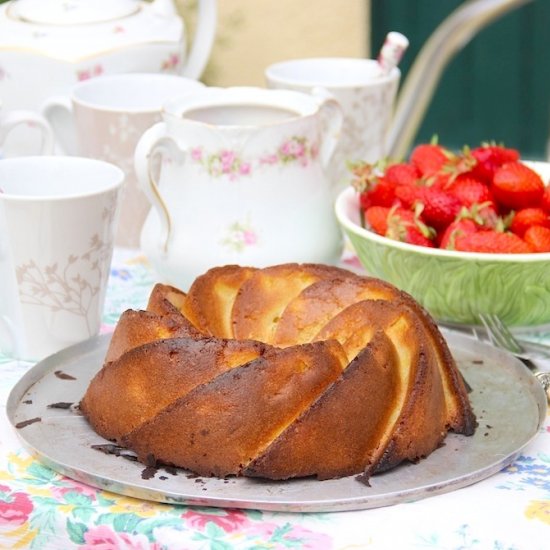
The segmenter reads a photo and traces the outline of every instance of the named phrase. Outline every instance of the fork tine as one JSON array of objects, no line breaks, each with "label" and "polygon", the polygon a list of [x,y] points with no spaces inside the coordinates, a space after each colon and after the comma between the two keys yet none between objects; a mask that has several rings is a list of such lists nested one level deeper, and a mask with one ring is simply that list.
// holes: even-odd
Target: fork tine
[{"label": "fork tine", "polygon": [[479,317],[486,329],[490,340],[494,345],[505,348],[514,353],[521,353],[524,351],[508,328],[497,315],[491,314],[480,314]]},{"label": "fork tine", "polygon": [[516,353],[521,353],[525,351],[522,346],[518,343],[516,339],[509,329],[497,315],[492,315],[494,321],[494,325],[497,329],[499,333],[505,341],[507,345],[510,350]]}]

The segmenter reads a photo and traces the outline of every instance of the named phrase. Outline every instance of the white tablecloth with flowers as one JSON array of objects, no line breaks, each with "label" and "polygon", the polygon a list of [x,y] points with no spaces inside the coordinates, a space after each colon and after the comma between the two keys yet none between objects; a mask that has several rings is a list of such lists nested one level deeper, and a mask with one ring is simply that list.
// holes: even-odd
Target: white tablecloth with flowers
[{"label": "white tablecloth with flowers", "polygon": [[[34,460],[22,447],[5,416],[5,403],[12,387],[31,365],[12,361],[0,355],[0,400],[2,419],[0,426],[0,548],[127,550],[240,549],[379,549],[490,549],[497,550],[550,549],[550,415],[535,439],[511,466],[483,481],[462,489],[412,502],[370,510],[332,513],[281,513],[170,505],[133,499],[88,486],[60,475]],[[143,307],[155,278],[145,259],[134,251],[116,250],[114,258],[105,311],[105,331],[111,330],[123,309]]]}]

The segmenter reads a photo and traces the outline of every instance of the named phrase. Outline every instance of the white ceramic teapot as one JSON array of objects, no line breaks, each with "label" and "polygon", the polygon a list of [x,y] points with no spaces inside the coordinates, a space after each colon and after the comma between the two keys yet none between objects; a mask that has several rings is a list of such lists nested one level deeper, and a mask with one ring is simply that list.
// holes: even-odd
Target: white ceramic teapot
[{"label": "white ceramic teapot", "polygon": [[[343,116],[340,106],[331,98],[285,90],[270,90],[248,87],[206,88],[164,104],[163,119],[144,133],[135,150],[135,167],[139,184],[153,205],[141,233],[141,247],[164,281],[185,289],[197,275],[216,265],[233,264],[260,266],[288,262],[338,263],[342,250],[342,238],[333,210],[333,191],[325,172],[339,138]],[[163,159],[157,184],[153,179],[159,152]]]},{"label": "white ceramic teapot", "polygon": [[210,54],[216,27],[216,0],[198,0],[198,20],[191,50],[186,52],[187,37],[183,22],[176,10],[172,0],[156,0],[149,2],[137,0],[12,0],[0,6],[0,95],[6,109],[30,109],[38,111],[46,99],[52,96],[65,94],[75,82],[103,74],[134,72],[150,73],[165,72],[181,74],[191,78],[198,78],[202,73]]}]

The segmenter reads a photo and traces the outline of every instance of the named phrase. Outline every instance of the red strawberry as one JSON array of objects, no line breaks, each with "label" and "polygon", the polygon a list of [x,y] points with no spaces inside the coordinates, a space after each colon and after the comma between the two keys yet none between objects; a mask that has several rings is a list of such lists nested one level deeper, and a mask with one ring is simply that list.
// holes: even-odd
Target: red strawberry
[{"label": "red strawberry", "polygon": [[469,207],[475,204],[486,203],[493,203],[493,198],[491,192],[485,184],[478,180],[466,175],[458,177],[448,188],[449,192],[459,199],[464,206]]},{"label": "red strawberry", "polygon": [[422,176],[427,177],[432,176],[438,173],[448,161],[448,153],[442,146],[435,144],[421,144],[416,146],[412,152],[410,158],[411,163],[416,167]]},{"label": "red strawberry", "polygon": [[550,185],[549,185],[545,187],[541,204],[541,206],[544,210],[550,214]]},{"label": "red strawberry", "polygon": [[461,202],[454,196],[440,189],[427,187],[422,189],[421,200],[421,215],[427,224],[439,230],[447,226],[454,221],[462,206]]},{"label": "red strawberry", "polygon": [[512,220],[510,228],[512,232],[523,238],[525,233],[530,226],[541,226],[550,228],[550,216],[541,208],[532,207],[523,209],[516,212]]},{"label": "red strawberry", "polygon": [[476,178],[484,181],[490,183],[496,170],[505,163],[510,162],[515,162],[519,160],[519,152],[514,149],[510,149],[494,144],[486,144],[472,150],[471,154],[477,161],[476,165],[472,168],[471,175]]},{"label": "red strawberry", "polygon": [[462,236],[458,236],[455,240],[455,249],[461,251],[495,253],[528,253],[532,251],[530,246],[518,236],[510,232],[500,232],[492,230],[483,230],[476,232],[467,234]]},{"label": "red strawberry", "polygon": [[390,207],[395,202],[396,198],[395,191],[396,185],[385,177],[379,177],[376,182],[371,185],[369,189],[360,194],[360,202],[363,209],[365,210],[371,206],[383,206]]},{"label": "red strawberry", "polygon": [[455,248],[455,242],[458,237],[479,231],[480,227],[471,219],[458,219],[449,225],[442,234],[439,243],[439,248],[454,250]]},{"label": "red strawberry", "polygon": [[407,163],[397,163],[389,166],[385,173],[385,178],[397,185],[414,185],[420,177],[420,173],[414,164]]},{"label": "red strawberry", "polygon": [[416,245],[421,246],[433,248],[434,246],[434,242],[423,234],[421,230],[416,227],[407,227],[406,234],[401,240],[407,243]]},{"label": "red strawberry", "polygon": [[432,238],[435,234],[433,229],[425,225],[421,219],[413,212],[402,208],[395,206],[391,208],[387,218],[387,227],[386,236],[392,239],[419,245],[424,246],[433,246]]},{"label": "red strawberry", "polygon": [[367,223],[367,227],[376,233],[380,235],[386,235],[388,227],[387,219],[391,208],[380,206],[371,206],[365,210],[365,219]]},{"label": "red strawberry", "polygon": [[526,230],[524,237],[525,242],[531,247],[534,252],[550,252],[550,228],[541,226],[531,226]]},{"label": "red strawberry", "polygon": [[395,194],[396,198],[401,204],[405,208],[412,209],[417,201],[421,200],[422,194],[422,188],[415,185],[398,185],[395,190]]},{"label": "red strawberry", "polygon": [[540,176],[530,168],[520,162],[511,162],[505,164],[496,170],[493,178],[492,191],[497,202],[511,209],[519,209],[534,206],[539,206],[542,200],[544,192],[544,185]]},{"label": "red strawberry", "polygon": [[471,219],[479,226],[481,226],[486,229],[494,229],[503,230],[509,225],[498,214],[496,207],[493,202],[484,202],[486,203],[473,204],[469,208],[463,207],[459,213],[458,217],[462,219]]}]

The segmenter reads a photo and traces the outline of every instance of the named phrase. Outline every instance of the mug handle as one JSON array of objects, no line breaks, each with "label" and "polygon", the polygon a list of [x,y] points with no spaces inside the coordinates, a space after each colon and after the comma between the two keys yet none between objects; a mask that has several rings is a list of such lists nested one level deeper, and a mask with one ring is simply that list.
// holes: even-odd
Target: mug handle
[{"label": "mug handle", "polygon": [[26,124],[32,127],[36,127],[41,133],[42,139],[40,153],[43,155],[49,155],[53,154],[55,142],[53,131],[47,120],[40,114],[25,110],[11,110],[0,116],[0,144],[3,144],[12,130],[19,125]]},{"label": "mug handle", "polygon": [[321,115],[322,125],[322,143],[320,151],[320,158],[323,168],[327,168],[338,143],[339,142],[344,118],[343,111],[339,103],[331,93],[327,89],[320,87],[316,87],[311,90],[312,96],[317,99]]},{"label": "mug handle", "polygon": [[61,152],[67,155],[74,156],[79,154],[78,149],[78,140],[74,116],[74,112],[71,100],[67,97],[63,96],[55,96],[50,98],[42,105],[41,112],[50,124],[58,144],[62,150]]},{"label": "mug handle", "polygon": [[[138,185],[158,214],[161,226],[161,248],[166,254],[172,231],[172,222],[170,213],[162,196],[155,175],[156,170],[153,164],[154,160],[165,155],[169,156],[179,163],[183,162],[186,154],[173,139],[167,135],[166,123],[160,121],[144,132],[136,147],[134,157],[134,167],[137,179]],[[158,165],[159,177],[162,170],[162,162]]]}]

